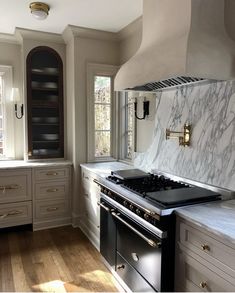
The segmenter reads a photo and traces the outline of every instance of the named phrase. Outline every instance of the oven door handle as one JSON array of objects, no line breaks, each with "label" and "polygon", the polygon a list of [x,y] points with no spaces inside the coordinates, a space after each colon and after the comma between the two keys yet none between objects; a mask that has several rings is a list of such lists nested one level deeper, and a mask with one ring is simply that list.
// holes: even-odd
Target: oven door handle
[{"label": "oven door handle", "polygon": [[155,247],[159,248],[161,247],[161,243],[160,241],[156,243],[156,242],[151,239],[147,238],[147,237],[132,226],[120,217],[119,214],[118,214],[114,212],[110,213],[117,219],[125,225],[130,229],[144,240],[151,246],[155,248]]},{"label": "oven door handle", "polygon": [[101,202],[97,202],[97,205],[101,207],[108,212],[110,212],[110,208],[109,208],[106,206]]}]

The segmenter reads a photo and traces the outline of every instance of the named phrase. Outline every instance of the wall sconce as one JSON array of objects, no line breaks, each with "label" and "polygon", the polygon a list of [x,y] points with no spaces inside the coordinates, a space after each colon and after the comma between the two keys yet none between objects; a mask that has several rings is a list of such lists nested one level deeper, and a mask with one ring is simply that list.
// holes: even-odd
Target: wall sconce
[{"label": "wall sconce", "polygon": [[173,138],[178,138],[179,140],[179,145],[185,147],[190,146],[191,132],[191,125],[185,123],[183,132],[172,131],[168,129],[166,129],[166,138],[167,140]]},{"label": "wall sconce", "polygon": [[147,116],[149,115],[149,101],[146,101],[146,98],[144,99],[143,104],[143,117],[138,117],[137,114],[137,99],[136,97],[134,104],[135,115],[136,119],[140,120],[144,120],[146,117]]},{"label": "wall sconce", "polygon": [[15,115],[17,119],[22,119],[22,118],[24,114],[23,104],[21,102],[20,111],[20,115],[18,115],[18,104],[20,104],[21,100],[19,90],[18,88],[12,88],[12,99],[14,103],[15,111]]}]

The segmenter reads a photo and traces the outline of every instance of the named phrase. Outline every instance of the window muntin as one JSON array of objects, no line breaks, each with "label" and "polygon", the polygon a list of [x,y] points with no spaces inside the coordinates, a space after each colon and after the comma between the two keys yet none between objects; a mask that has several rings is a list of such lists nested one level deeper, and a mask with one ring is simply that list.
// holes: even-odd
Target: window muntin
[{"label": "window muntin", "polygon": [[107,76],[100,76],[96,75],[94,79],[94,111],[95,127],[94,131],[95,139],[95,157],[107,157],[111,156],[111,99],[111,95],[112,91],[111,84],[111,77]]}]

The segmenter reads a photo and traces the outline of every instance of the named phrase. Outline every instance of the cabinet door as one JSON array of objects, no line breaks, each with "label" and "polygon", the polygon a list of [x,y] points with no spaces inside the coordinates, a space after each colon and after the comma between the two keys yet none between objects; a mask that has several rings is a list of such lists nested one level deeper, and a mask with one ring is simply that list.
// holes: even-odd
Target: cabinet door
[{"label": "cabinet door", "polygon": [[62,61],[58,53],[51,48],[47,47],[36,47],[27,55],[27,94],[28,138],[28,159],[53,158],[63,157],[64,153],[63,113],[63,68]]}]

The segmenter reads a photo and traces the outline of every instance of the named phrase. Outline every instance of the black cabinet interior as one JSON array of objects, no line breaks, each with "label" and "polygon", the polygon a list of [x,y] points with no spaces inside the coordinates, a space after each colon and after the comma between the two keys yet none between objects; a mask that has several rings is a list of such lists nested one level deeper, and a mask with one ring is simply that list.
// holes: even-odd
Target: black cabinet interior
[{"label": "black cabinet interior", "polygon": [[28,128],[28,158],[31,159],[55,158],[64,157],[64,140],[63,107],[63,66],[62,61],[58,53],[50,47],[36,47],[27,55],[27,106]]}]

